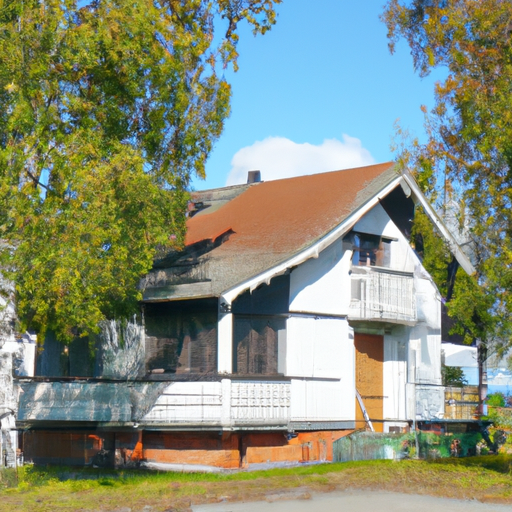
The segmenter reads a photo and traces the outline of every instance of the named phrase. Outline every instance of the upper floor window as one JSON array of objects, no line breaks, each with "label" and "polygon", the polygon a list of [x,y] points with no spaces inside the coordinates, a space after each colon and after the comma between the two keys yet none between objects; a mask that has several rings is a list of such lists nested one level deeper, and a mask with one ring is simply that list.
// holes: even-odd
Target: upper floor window
[{"label": "upper floor window", "polygon": [[369,266],[390,267],[390,239],[386,239],[376,235],[352,232],[348,237],[351,237],[353,253],[352,262],[353,265],[362,266]]}]

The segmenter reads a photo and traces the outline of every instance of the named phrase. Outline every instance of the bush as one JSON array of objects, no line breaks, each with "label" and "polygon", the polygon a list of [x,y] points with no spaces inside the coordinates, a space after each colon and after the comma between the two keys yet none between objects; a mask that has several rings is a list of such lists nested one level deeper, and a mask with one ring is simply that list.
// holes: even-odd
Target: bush
[{"label": "bush", "polygon": [[506,405],[506,401],[505,396],[504,394],[500,392],[496,392],[487,396],[486,401],[487,405],[493,407],[505,407]]}]

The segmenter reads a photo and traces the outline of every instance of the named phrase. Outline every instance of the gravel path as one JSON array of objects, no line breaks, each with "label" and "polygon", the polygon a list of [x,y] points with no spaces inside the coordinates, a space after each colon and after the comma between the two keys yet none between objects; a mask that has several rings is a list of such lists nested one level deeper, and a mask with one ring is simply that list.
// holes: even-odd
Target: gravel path
[{"label": "gravel path", "polygon": [[214,504],[196,506],[192,507],[193,512],[316,512],[345,511],[349,512],[360,510],[371,512],[431,512],[436,509],[445,512],[512,512],[511,505],[501,505],[485,503],[469,500],[459,500],[420,495],[404,494],[388,492],[350,490],[352,491],[339,491],[328,493],[306,493],[302,495],[269,497],[267,501],[234,503],[225,502]]}]

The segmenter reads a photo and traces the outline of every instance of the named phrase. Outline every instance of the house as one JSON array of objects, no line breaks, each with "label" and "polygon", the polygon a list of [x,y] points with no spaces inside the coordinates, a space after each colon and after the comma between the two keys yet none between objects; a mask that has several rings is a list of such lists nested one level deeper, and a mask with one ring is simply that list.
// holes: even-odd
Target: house
[{"label": "house", "polygon": [[15,312],[12,297],[14,287],[0,275],[0,418],[0,468],[7,467],[16,467],[18,451],[16,424],[17,400],[18,390],[14,382],[14,375],[33,376],[36,343],[34,337],[27,333],[22,336],[16,335],[14,328],[15,322]]},{"label": "house", "polygon": [[332,442],[359,428],[383,432],[405,432],[418,421],[442,418],[444,411],[444,391],[441,380],[441,296],[408,241],[415,208],[422,207],[447,241],[462,267],[471,274],[471,264],[408,174],[401,174],[393,163],[260,183],[252,172],[248,184],[194,193],[190,206],[185,250],[161,255],[141,284],[143,295],[141,318],[125,324],[105,322],[94,361],[81,339],[65,350],[48,337],[38,361],[38,376],[19,380],[21,388],[18,417],[25,459],[40,463],[135,465],[142,461],[150,467],[232,468],[262,464],[332,459]]}]

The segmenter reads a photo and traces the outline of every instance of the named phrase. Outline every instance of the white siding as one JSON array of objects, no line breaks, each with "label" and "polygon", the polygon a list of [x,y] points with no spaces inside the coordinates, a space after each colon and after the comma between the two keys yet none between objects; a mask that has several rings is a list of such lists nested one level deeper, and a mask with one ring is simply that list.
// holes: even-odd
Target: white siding
[{"label": "white siding", "polygon": [[342,241],[338,240],[321,252],[318,258],[311,258],[292,271],[290,278],[290,312],[315,313],[329,315],[347,315],[350,302],[350,285],[349,274],[352,251],[343,251]]},{"label": "white siding", "polygon": [[354,421],[355,409],[354,399],[355,393],[354,388],[353,379],[344,381],[299,380],[293,379],[291,383],[292,396],[291,407],[291,421],[301,422],[308,421]]},{"label": "white siding", "polygon": [[394,329],[392,335],[385,335],[384,340],[384,369],[383,367],[384,378],[383,389],[384,399],[383,410],[385,419],[394,420],[407,420],[406,407],[407,360],[407,354],[408,328],[399,327]]},{"label": "white siding", "polygon": [[350,372],[353,365],[354,349],[348,338],[348,323],[346,319],[339,318],[319,318],[299,316],[295,316],[288,319],[287,324],[287,352],[286,375],[294,377],[343,378]]},{"label": "white siding", "polygon": [[299,317],[288,318],[287,329],[287,375],[293,377],[291,388],[291,421],[342,421],[354,420],[355,409],[354,402],[355,390],[354,363],[355,357],[352,332],[346,319]]}]

